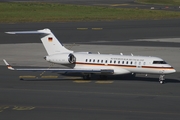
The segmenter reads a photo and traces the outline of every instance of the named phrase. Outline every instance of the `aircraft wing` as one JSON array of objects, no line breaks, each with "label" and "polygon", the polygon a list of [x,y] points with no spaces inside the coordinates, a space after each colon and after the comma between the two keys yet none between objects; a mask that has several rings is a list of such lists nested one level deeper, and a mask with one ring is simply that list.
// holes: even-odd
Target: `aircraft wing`
[{"label": "aircraft wing", "polygon": [[8,69],[12,70],[21,71],[44,71],[55,72],[63,74],[72,73],[88,73],[103,74],[113,74],[114,72],[114,70],[112,69],[67,69],[51,68],[13,68],[4,58],[3,60]]}]

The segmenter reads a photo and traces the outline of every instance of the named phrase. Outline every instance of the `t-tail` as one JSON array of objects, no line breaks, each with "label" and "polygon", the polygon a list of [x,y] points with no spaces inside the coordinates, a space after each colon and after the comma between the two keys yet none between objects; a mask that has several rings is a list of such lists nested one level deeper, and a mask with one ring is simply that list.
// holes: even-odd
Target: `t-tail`
[{"label": "t-tail", "polygon": [[41,40],[45,48],[48,55],[51,55],[59,53],[73,53],[73,51],[66,49],[59,41],[54,35],[51,31],[50,29],[42,29],[44,30],[30,31],[21,31],[7,32],[5,33],[12,34],[41,34]]}]

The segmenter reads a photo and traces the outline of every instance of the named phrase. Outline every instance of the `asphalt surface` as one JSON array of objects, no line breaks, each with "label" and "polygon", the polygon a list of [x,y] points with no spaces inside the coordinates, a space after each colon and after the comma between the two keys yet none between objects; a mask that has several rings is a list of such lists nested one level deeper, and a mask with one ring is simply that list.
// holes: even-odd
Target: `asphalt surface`
[{"label": "asphalt surface", "polygon": [[[0,114],[1,114],[0,118],[8,120],[10,119],[27,120],[35,120],[42,119],[47,120],[51,119],[82,120],[102,119],[107,120],[112,119],[117,120],[121,119],[130,120],[146,119],[147,120],[161,119],[172,120],[179,120],[180,116],[179,99],[180,101],[179,85],[180,81],[175,79],[170,79],[175,75],[169,76],[166,81],[166,84],[162,85],[158,83],[157,78],[150,78],[140,77],[133,79],[123,79],[119,80],[120,77],[108,78],[108,80],[92,80],[84,82],[78,82],[82,78],[72,77],[65,77],[61,76],[57,79],[27,79],[24,81],[19,80],[18,77],[20,75],[26,75],[31,73],[8,71],[5,67],[0,67]],[[38,76],[41,73],[32,73]]]}]

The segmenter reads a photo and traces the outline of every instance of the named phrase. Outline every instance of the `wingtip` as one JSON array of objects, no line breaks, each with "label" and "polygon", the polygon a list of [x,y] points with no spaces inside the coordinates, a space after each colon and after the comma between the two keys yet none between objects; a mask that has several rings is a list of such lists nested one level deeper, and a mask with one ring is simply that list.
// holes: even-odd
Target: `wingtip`
[{"label": "wingtip", "polygon": [[16,34],[13,32],[4,32],[7,34]]},{"label": "wingtip", "polygon": [[15,69],[4,59],[3,60],[8,69],[13,70]]}]

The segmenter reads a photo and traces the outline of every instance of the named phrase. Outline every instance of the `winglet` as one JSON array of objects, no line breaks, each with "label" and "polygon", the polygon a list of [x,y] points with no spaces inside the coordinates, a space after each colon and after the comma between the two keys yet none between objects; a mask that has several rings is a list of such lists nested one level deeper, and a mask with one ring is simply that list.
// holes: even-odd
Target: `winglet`
[{"label": "winglet", "polygon": [[4,58],[3,60],[8,69],[13,70],[15,69],[9,64],[8,63]]}]

